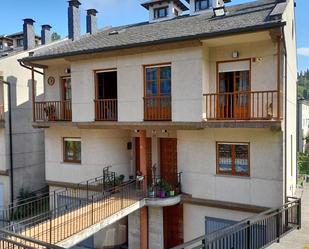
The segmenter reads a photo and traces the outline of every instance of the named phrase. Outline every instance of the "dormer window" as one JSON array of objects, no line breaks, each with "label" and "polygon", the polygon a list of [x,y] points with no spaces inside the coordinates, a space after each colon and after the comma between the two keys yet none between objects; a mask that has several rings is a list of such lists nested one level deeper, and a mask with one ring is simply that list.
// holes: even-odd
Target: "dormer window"
[{"label": "dormer window", "polygon": [[164,18],[168,16],[168,6],[163,7],[154,9],[154,19]]},{"label": "dormer window", "polygon": [[198,11],[205,10],[210,8],[210,0],[195,0],[195,11]]}]

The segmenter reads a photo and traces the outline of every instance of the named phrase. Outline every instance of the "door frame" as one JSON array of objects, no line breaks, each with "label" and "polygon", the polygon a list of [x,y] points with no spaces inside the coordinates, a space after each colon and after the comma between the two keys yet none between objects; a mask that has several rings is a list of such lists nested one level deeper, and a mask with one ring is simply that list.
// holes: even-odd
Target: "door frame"
[{"label": "door frame", "polygon": [[[244,61],[249,61],[249,84],[248,89],[249,87],[248,94],[248,113],[246,119],[250,119],[251,114],[251,96],[252,76],[252,62],[251,58],[242,58],[244,59],[225,60],[216,62],[216,94],[220,94],[220,89],[219,82],[220,84],[219,68],[219,64],[230,63]],[[217,107],[217,113],[216,111],[217,116],[219,116],[220,104],[220,97],[217,97],[216,105]],[[235,96],[234,95],[233,102],[233,118],[230,119],[237,119],[236,115],[235,114],[235,101],[236,103]],[[236,83],[235,73],[233,76],[233,86],[235,90],[235,81]],[[232,72],[236,72],[238,71],[234,71]]]}]

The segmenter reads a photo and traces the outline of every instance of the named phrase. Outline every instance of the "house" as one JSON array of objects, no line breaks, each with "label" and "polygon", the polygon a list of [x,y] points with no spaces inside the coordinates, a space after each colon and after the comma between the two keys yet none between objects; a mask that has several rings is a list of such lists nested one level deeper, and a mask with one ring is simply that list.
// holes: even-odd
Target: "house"
[{"label": "house", "polygon": [[[1,143],[0,150],[0,206],[1,210],[9,205],[14,200],[18,197],[22,189],[26,192],[30,192],[39,190],[46,186],[45,177],[44,131],[39,129],[34,129],[31,124],[32,117],[31,92],[31,72],[26,68],[21,67],[18,61],[37,49],[38,47],[48,46],[45,41],[41,45],[41,36],[35,35],[34,24],[34,20],[25,18],[23,26],[23,31],[13,34],[0,37],[0,79],[5,81],[11,86],[1,84],[0,92],[1,98],[0,118],[1,120],[0,139]],[[36,79],[37,95],[38,96],[43,94],[43,76],[39,74]],[[50,36],[50,25],[43,25],[42,30],[42,39]]]},{"label": "house", "polygon": [[297,151],[300,152],[305,152],[307,148],[307,143],[305,138],[309,135],[309,104],[307,100],[302,99],[298,99],[297,112],[298,117],[297,118],[298,122],[297,133],[297,147],[298,145]]},{"label": "house", "polygon": [[[239,221],[261,211],[283,205],[289,196],[294,196],[296,185],[296,79],[297,75],[294,0],[260,0],[239,5],[224,6],[227,1],[191,0],[187,4],[179,0],[152,0],[141,4],[150,14],[147,22],[99,30],[96,26],[96,10],[87,10],[87,35],[80,35],[80,1],[70,0],[69,5],[69,39],[49,47],[36,50],[31,55],[20,60],[22,64],[44,71],[44,100],[39,100],[33,95],[33,127],[45,128],[45,147],[46,179],[52,192],[60,187],[67,188],[84,181],[101,176],[104,168],[111,165],[114,172],[124,175],[126,181],[143,174],[151,192],[158,181],[169,185],[163,190],[181,188],[182,195],[171,198],[154,198],[134,212],[121,215],[111,224],[90,238],[95,248],[108,248],[125,244],[130,248],[169,248],[204,234],[208,220]],[[65,240],[66,247],[75,245],[85,234],[75,232],[73,241]]]}]

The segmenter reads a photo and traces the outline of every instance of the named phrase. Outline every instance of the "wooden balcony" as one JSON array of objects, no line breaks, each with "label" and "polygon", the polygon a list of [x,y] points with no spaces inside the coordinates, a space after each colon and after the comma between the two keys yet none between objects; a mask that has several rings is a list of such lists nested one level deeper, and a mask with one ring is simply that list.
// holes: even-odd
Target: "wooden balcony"
[{"label": "wooden balcony", "polygon": [[172,112],[171,111],[171,96],[155,96],[151,97],[144,97],[144,120],[147,121],[171,121]]},{"label": "wooden balcony", "polygon": [[206,102],[206,120],[273,120],[277,120],[277,121],[282,119],[282,93],[276,90],[270,91],[248,91],[244,92],[222,93],[216,93],[204,94]]},{"label": "wooden balcony", "polygon": [[71,121],[72,119],[72,106],[71,101],[47,101],[43,102],[35,102],[35,109],[34,118],[36,122],[60,121]]},{"label": "wooden balcony", "polygon": [[117,121],[118,119],[118,103],[117,99],[96,99],[95,102],[95,120],[98,121]]}]

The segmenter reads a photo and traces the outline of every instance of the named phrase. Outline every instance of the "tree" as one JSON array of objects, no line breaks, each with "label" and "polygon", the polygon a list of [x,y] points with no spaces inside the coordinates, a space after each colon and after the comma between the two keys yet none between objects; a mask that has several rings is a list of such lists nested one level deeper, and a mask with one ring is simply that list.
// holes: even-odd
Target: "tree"
[{"label": "tree", "polygon": [[54,32],[53,32],[51,36],[51,40],[54,41],[62,39],[61,38],[61,37],[58,33]]}]

